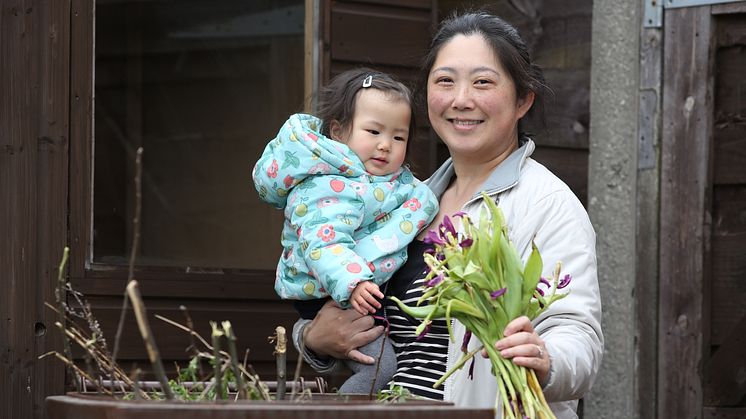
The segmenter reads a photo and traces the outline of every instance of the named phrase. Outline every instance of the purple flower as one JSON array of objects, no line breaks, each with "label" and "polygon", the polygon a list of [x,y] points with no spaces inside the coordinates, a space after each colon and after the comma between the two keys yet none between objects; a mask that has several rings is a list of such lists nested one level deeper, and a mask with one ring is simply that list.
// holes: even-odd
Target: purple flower
[{"label": "purple flower", "polygon": [[539,282],[544,284],[548,287],[551,286],[550,282],[545,278],[544,277],[540,277],[540,281]]},{"label": "purple flower", "polygon": [[454,214],[453,213],[453,217],[457,217],[462,218],[468,214],[464,213],[466,212],[460,211]]},{"label": "purple flower", "polygon": [[431,244],[438,245],[442,246],[445,245],[445,241],[441,239],[437,232],[433,231],[434,230],[429,230],[423,241],[426,244]]},{"label": "purple flower", "polygon": [[428,287],[433,287],[442,282],[444,278],[443,274],[440,274],[426,282],[425,286],[426,285]]},{"label": "purple flower", "polygon": [[499,289],[490,293],[490,297],[494,300],[499,297],[503,295],[507,290],[507,288],[505,287],[500,289]]},{"label": "purple flower", "polygon": [[469,238],[467,238],[463,240],[459,244],[461,248],[466,248],[470,247],[473,243],[473,239]]},{"label": "purple flower", "polygon": [[473,380],[473,376],[475,361],[474,357],[472,357],[471,362],[469,369],[469,373],[468,375],[471,380]]},{"label": "purple flower", "polygon": [[431,323],[428,323],[425,327],[423,331],[416,337],[417,342],[418,341],[425,337],[426,334],[429,333],[429,332],[431,328]]},{"label": "purple flower", "polygon": [[557,286],[558,289],[562,289],[566,287],[570,284],[572,278],[571,275],[567,274],[562,278]]},{"label": "purple flower", "polygon": [[472,332],[468,330],[467,330],[465,334],[463,339],[461,348],[462,352],[467,353],[468,353],[468,344],[472,336]]},{"label": "purple flower", "polygon": [[446,236],[446,232],[450,232],[453,237],[456,237],[457,234],[455,229],[450,219],[447,215],[444,215],[443,221],[440,226],[441,233],[442,231],[441,237],[445,238]]},{"label": "purple flower", "polygon": [[543,290],[537,287],[536,290],[539,294],[543,297],[545,294]]}]

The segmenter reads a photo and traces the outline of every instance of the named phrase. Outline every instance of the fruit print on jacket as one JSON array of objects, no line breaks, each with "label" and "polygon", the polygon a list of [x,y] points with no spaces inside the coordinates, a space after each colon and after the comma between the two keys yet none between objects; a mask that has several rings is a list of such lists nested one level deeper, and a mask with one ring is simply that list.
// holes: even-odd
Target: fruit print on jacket
[{"label": "fruit print on jacket", "polygon": [[406,248],[422,228],[430,224],[438,210],[438,203],[432,192],[405,167],[390,175],[376,176],[368,174],[358,157],[345,145],[320,135],[321,120],[309,115],[295,114],[283,125],[276,137],[269,142],[253,170],[254,183],[261,199],[277,208],[284,210],[285,219],[281,239],[283,250],[277,268],[275,290],[283,299],[310,299],[330,296],[345,308],[349,297],[357,282],[371,280],[381,286],[406,260]]}]

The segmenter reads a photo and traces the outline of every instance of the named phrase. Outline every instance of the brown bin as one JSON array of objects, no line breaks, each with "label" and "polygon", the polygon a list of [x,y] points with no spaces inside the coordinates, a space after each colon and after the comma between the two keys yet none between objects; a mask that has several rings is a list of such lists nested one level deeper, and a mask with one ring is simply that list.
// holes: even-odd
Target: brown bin
[{"label": "brown bin", "polygon": [[495,415],[493,409],[472,409],[456,407],[451,403],[421,400],[412,400],[399,403],[383,403],[367,400],[367,396],[327,394],[314,394],[312,400],[297,402],[282,401],[278,402],[255,401],[205,402],[131,401],[126,401],[103,396],[74,393],[60,396],[51,396],[46,399],[48,419],[165,419],[169,418],[184,419],[257,419],[261,418],[284,419],[332,419],[341,418],[368,419],[402,419],[406,418],[447,419],[467,418],[472,419],[494,419]]}]

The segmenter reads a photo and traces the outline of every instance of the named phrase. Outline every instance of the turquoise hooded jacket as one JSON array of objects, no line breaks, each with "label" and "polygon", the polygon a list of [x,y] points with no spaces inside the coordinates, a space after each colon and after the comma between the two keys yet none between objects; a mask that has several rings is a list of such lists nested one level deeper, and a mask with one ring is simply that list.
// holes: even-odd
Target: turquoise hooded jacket
[{"label": "turquoise hooded jacket", "polygon": [[407,260],[407,245],[428,225],[438,212],[438,202],[433,193],[405,167],[390,175],[376,176],[369,174],[360,159],[345,145],[320,134],[321,120],[310,115],[294,114],[284,124],[275,138],[269,142],[253,170],[253,181],[261,199],[279,209],[283,209],[285,218],[281,239],[283,251],[277,267],[275,289],[281,298],[306,300],[330,296],[345,308],[355,286],[362,281],[373,281],[380,286]]}]

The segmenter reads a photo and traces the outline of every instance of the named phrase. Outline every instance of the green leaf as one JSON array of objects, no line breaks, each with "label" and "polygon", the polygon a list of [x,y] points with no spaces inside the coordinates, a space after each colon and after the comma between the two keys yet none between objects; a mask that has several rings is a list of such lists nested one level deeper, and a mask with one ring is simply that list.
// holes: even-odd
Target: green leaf
[{"label": "green leaf", "polygon": [[477,288],[482,289],[493,290],[492,287],[485,274],[482,270],[470,261],[467,266],[463,273],[463,281],[469,283],[473,285]]},{"label": "green leaf", "polygon": [[523,279],[523,292],[521,304],[524,314],[526,314],[526,310],[528,303],[536,289],[540,280],[541,273],[543,269],[543,263],[538,249],[532,240],[532,251],[528,259],[524,268]]},{"label": "green leaf", "polygon": [[452,311],[459,313],[461,313],[478,318],[478,319],[485,320],[486,318],[484,314],[478,310],[472,305],[466,302],[459,300],[451,300],[453,303],[452,307]]},{"label": "green leaf", "polygon": [[504,277],[507,290],[504,296],[506,314],[510,320],[517,318],[521,312],[522,280],[522,273],[520,267],[520,263],[514,255],[514,251],[506,236],[500,235],[500,248],[503,254],[505,263],[504,268]]},{"label": "green leaf", "polygon": [[415,318],[421,319],[430,318],[439,318],[443,317],[445,313],[445,309],[442,307],[434,305],[429,305],[416,307],[412,307],[405,304],[395,297],[389,296],[388,298],[395,302],[403,312]]}]

